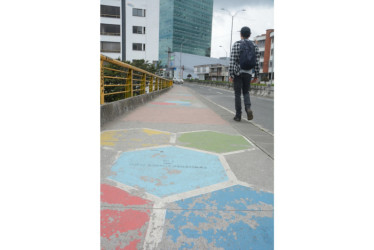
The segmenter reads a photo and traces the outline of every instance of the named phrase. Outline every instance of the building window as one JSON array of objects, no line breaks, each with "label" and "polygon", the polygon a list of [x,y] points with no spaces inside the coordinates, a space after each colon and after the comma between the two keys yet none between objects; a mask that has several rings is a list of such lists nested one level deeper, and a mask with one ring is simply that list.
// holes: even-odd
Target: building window
[{"label": "building window", "polygon": [[117,53],[121,52],[120,47],[120,42],[101,42],[101,52],[113,52]]},{"label": "building window", "polygon": [[141,26],[133,26],[133,33],[136,34],[145,34],[145,32],[146,28]]},{"label": "building window", "polygon": [[120,18],[120,7],[104,5],[101,5],[100,12],[100,16],[103,17],[116,18]]},{"label": "building window", "polygon": [[146,15],[146,11],[145,9],[141,9],[133,8],[133,16],[145,17]]},{"label": "building window", "polygon": [[145,44],[137,43],[133,43],[133,50],[139,51],[143,51],[141,50],[145,51]]},{"label": "building window", "polygon": [[120,36],[120,25],[106,24],[100,24],[100,33],[101,35],[105,35]]},{"label": "building window", "polygon": [[273,49],[271,49],[271,54],[273,57]]},{"label": "building window", "polygon": [[263,62],[260,62],[260,68],[263,68]]},{"label": "building window", "polygon": [[270,60],[269,66],[272,67],[273,62],[271,61]]}]

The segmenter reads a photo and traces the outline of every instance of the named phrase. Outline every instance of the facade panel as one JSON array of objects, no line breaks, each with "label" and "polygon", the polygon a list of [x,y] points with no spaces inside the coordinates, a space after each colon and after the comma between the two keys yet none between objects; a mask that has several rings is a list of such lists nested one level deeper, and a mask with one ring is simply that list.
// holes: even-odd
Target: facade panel
[{"label": "facade panel", "polygon": [[168,47],[173,52],[179,52],[210,57],[211,45],[212,22],[213,8],[213,0],[192,0],[188,1],[174,0],[160,0],[160,45],[159,58],[165,66],[168,61]]}]

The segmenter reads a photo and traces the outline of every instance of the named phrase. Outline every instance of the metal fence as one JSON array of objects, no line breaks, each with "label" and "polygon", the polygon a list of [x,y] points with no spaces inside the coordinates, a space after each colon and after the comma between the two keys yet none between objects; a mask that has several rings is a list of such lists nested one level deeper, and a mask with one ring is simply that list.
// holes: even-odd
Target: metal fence
[{"label": "metal fence", "polygon": [[171,87],[173,84],[172,80],[166,79],[141,69],[114,59],[101,55],[100,56],[100,72],[101,76],[100,85],[100,104],[106,103],[136,96]]}]

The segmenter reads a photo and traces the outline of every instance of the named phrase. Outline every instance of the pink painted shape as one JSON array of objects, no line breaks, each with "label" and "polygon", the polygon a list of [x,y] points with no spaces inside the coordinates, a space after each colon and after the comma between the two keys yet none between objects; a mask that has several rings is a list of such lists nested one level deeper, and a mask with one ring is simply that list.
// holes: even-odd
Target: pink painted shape
[{"label": "pink painted shape", "polygon": [[101,236],[109,239],[113,235],[119,233],[123,233],[132,230],[140,229],[145,223],[149,221],[149,216],[146,212],[131,209],[123,211],[105,209],[101,211]]},{"label": "pink painted shape", "polygon": [[138,239],[136,240],[135,240],[131,242],[130,243],[130,244],[125,247],[124,250],[137,250],[137,244],[142,240]]},{"label": "pink painted shape", "polygon": [[126,116],[123,120],[126,121],[138,121],[142,122],[165,123],[190,124],[207,124],[226,125],[229,123],[224,120],[219,116],[211,110],[207,108],[194,108],[186,106],[187,107],[173,107],[163,108],[151,106],[144,106],[139,108],[135,111]]},{"label": "pink painted shape", "polygon": [[111,204],[121,204],[125,206],[134,205],[143,205],[152,204],[152,202],[135,196],[133,196],[128,193],[127,192],[115,187],[105,184],[101,184],[101,201],[104,202]]},{"label": "pink painted shape", "polygon": [[162,102],[153,102],[150,104],[159,105],[176,105],[176,103],[172,103]]}]

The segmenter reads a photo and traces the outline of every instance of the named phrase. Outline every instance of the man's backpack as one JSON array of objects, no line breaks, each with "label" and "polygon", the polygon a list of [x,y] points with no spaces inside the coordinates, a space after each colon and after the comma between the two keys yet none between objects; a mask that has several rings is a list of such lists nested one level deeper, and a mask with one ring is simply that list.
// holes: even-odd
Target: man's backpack
[{"label": "man's backpack", "polygon": [[240,59],[239,57],[240,68],[243,70],[250,70],[254,68],[256,64],[256,57],[255,48],[254,44],[250,41],[242,40],[240,46]]}]

